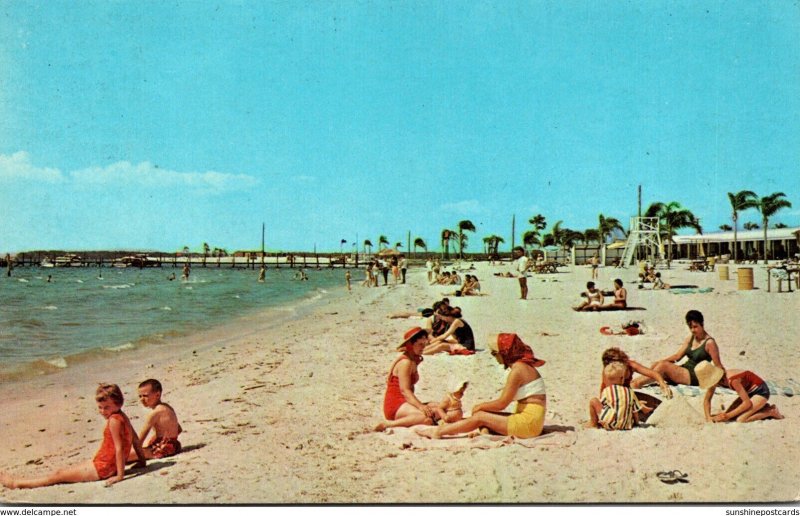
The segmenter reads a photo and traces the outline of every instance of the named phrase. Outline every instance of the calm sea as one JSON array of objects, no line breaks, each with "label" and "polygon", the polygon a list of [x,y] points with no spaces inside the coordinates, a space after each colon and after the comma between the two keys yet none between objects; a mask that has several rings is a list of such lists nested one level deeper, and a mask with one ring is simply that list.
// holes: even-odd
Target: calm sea
[{"label": "calm sea", "polygon": [[[344,272],[340,269],[307,270],[309,281],[297,280],[293,269],[268,269],[265,283],[257,283],[258,270],[193,267],[189,282],[180,281],[181,270],[172,268],[124,269],[87,267],[83,268],[17,268],[11,277],[0,276],[0,379],[8,379],[68,367],[71,360],[127,350],[146,345],[166,344],[172,338],[212,327],[267,308],[282,309],[329,295],[344,284]],[[174,272],[179,278],[171,282],[167,277]]]}]

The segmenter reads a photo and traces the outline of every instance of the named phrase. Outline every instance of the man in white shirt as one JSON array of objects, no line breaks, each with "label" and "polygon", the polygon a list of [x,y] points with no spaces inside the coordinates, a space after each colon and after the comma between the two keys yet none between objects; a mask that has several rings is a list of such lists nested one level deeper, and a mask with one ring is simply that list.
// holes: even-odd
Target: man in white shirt
[{"label": "man in white shirt", "polygon": [[521,299],[527,299],[528,288],[527,287],[527,270],[529,262],[522,247],[517,246],[512,251],[514,269],[517,275],[519,282],[521,294]]}]

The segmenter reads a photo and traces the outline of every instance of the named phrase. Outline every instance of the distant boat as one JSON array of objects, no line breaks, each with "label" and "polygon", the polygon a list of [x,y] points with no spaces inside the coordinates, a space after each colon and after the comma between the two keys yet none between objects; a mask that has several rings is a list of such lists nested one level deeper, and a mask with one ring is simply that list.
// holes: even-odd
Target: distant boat
[{"label": "distant boat", "polygon": [[55,267],[80,267],[85,266],[80,256],[73,254],[67,254],[62,256],[56,257],[55,264],[54,262]]},{"label": "distant boat", "polygon": [[51,262],[48,258],[44,258],[41,262],[40,265],[41,267],[46,268],[53,268],[54,266],[53,262]]},{"label": "distant boat", "polygon": [[114,261],[112,266],[121,268],[130,267],[144,268],[145,267],[161,267],[161,262],[155,259],[149,257],[145,254],[138,254],[136,255],[126,256]]}]

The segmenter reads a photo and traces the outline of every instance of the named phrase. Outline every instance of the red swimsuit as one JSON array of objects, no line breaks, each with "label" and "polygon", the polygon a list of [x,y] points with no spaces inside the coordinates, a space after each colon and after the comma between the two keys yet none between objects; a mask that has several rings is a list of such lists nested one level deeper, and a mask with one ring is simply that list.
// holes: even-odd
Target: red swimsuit
[{"label": "red swimsuit", "polygon": [[[387,382],[387,387],[384,399],[384,404],[383,409],[386,420],[394,420],[398,410],[406,401],[400,389],[399,378],[392,374],[395,366],[400,360],[409,359],[407,356],[403,355],[392,364]],[[414,385],[419,381],[419,374],[415,371],[411,379],[412,382],[411,389],[413,393]]]}]

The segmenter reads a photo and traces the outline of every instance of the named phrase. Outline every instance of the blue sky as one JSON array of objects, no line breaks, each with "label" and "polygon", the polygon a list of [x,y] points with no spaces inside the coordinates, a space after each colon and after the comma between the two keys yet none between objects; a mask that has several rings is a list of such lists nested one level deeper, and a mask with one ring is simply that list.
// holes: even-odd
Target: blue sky
[{"label": "blue sky", "polygon": [[[385,234],[392,243],[420,236],[435,250],[441,230],[467,218],[479,228],[468,248],[479,249],[482,238],[496,232],[510,243],[511,217],[517,215],[517,244],[529,218],[537,212],[576,231],[596,226],[599,213],[627,222],[637,209],[636,185],[643,186],[643,203],[677,201],[698,215],[707,233],[730,221],[728,193],[749,188],[761,196],[782,191],[794,205],[771,220],[800,227],[800,10],[796,2],[344,2],[120,2],[10,1],[0,5],[0,250],[141,248],[168,251],[204,243],[229,249],[260,248],[261,222],[266,222],[268,250],[338,250],[342,238],[350,243]],[[741,215],[741,223],[760,218],[753,209]]]}]

